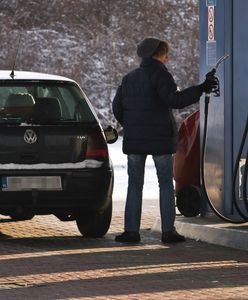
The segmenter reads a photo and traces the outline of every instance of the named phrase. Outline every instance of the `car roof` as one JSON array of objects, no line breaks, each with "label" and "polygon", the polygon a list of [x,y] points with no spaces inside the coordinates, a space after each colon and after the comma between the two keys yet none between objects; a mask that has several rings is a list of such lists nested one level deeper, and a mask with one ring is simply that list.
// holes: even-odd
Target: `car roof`
[{"label": "car roof", "polygon": [[43,73],[34,72],[22,71],[14,71],[14,78],[12,79],[11,75],[10,77],[11,71],[12,70],[0,70],[0,80],[11,80],[9,81],[18,80],[44,80],[59,81],[76,82],[71,79],[66,77],[55,75]]}]

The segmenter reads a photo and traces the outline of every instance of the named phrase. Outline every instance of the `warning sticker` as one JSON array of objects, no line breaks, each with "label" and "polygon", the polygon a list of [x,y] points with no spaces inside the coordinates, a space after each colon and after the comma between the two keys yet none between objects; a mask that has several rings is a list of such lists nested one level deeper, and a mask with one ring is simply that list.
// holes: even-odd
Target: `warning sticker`
[{"label": "warning sticker", "polygon": [[212,41],[215,40],[214,33],[214,6],[209,6],[208,9],[208,41]]}]

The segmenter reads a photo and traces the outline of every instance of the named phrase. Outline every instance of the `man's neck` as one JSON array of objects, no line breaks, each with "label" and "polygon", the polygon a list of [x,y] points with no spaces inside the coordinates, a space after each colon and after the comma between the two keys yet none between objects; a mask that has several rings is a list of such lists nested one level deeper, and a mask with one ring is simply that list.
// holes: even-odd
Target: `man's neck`
[{"label": "man's neck", "polygon": [[161,57],[156,56],[152,56],[153,59],[157,60],[162,63],[164,64],[164,62]]}]

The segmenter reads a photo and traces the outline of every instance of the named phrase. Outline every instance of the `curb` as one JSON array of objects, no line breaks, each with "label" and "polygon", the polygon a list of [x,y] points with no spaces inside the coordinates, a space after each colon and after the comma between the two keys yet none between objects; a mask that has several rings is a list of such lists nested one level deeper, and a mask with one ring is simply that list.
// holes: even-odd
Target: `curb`
[{"label": "curb", "polygon": [[[211,218],[193,218],[177,217],[175,222],[175,226],[178,232],[188,238],[201,241],[232,248],[244,250],[248,250],[248,225],[239,225],[227,223],[223,223],[217,222]],[[154,222],[152,226],[151,230],[155,232],[161,232],[161,224],[160,217],[157,217]]]}]

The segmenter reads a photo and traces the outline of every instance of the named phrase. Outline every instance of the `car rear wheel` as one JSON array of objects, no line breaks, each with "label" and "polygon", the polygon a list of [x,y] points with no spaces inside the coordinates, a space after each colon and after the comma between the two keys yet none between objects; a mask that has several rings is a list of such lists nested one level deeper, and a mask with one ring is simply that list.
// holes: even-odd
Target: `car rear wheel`
[{"label": "car rear wheel", "polygon": [[89,237],[94,238],[103,237],[107,232],[110,226],[112,215],[112,200],[105,211],[99,212],[79,212],[76,218],[76,221],[78,229],[83,236],[85,237]]},{"label": "car rear wheel", "polygon": [[34,216],[34,214],[32,210],[26,209],[19,207],[9,213],[9,215],[13,221],[20,221],[31,220]]}]

